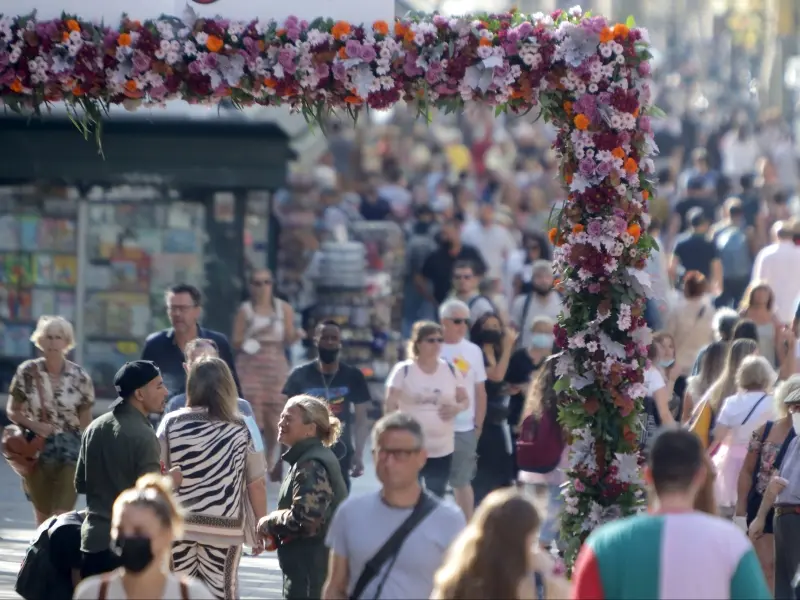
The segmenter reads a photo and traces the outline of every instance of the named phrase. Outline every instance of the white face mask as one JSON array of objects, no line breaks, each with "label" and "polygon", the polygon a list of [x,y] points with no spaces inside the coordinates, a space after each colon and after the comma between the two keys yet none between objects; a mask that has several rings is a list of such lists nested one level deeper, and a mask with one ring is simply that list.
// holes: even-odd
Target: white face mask
[{"label": "white face mask", "polygon": [[792,413],[791,415],[793,428],[796,434],[800,436],[800,413]]}]

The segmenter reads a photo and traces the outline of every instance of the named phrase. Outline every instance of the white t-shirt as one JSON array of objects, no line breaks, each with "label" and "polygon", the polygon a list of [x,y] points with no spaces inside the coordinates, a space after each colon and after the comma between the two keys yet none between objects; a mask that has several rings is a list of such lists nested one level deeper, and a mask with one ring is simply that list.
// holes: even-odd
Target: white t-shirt
[{"label": "white t-shirt", "polygon": [[644,384],[647,389],[647,396],[653,397],[655,393],[665,387],[666,383],[662,375],[659,370],[653,367],[647,368],[644,373]]},{"label": "white t-shirt", "polygon": [[[731,433],[728,440],[730,444],[746,444],[750,439],[752,432],[769,420],[775,419],[774,402],[772,396],[760,391],[753,392],[741,392],[725,399],[716,422],[731,428]],[[744,425],[744,420],[759,400],[761,400]]]},{"label": "white t-shirt", "polygon": [[[74,600],[98,600],[101,584],[106,575],[89,577],[79,584],[73,596]],[[105,600],[129,600],[123,586],[120,573],[116,572],[110,576]],[[189,600],[216,600],[204,584],[192,578],[185,578],[188,589]],[[180,579],[173,574],[169,572],[162,597],[163,600],[176,600],[181,598]]]},{"label": "white t-shirt", "polygon": [[468,409],[459,413],[456,417],[454,423],[454,431],[459,432],[466,432],[474,430],[475,410],[475,401],[476,385],[481,384],[487,380],[483,356],[480,348],[475,344],[463,338],[458,344],[443,344],[440,356],[462,374],[470,404]]},{"label": "white t-shirt", "polygon": [[465,388],[463,377],[459,371],[453,368],[444,359],[439,359],[439,366],[434,374],[425,373],[412,359],[397,363],[387,378],[386,387],[403,391],[399,403],[399,410],[417,419],[421,424],[425,441],[425,446],[429,457],[434,458],[446,456],[454,452],[454,420],[446,421],[439,416],[438,410],[440,406],[447,404],[456,404],[456,389],[460,387]]}]

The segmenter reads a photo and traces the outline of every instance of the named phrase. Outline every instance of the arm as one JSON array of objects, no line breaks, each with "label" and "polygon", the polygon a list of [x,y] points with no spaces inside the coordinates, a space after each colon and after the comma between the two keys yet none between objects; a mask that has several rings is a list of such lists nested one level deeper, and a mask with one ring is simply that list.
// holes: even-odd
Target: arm
[{"label": "arm", "polygon": [[690,392],[686,391],[682,400],[683,406],[681,414],[682,416],[681,423],[684,424],[688,423],[691,417],[692,412],[694,408],[694,401]]},{"label": "arm", "polygon": [[84,435],[81,441],[74,479],[74,483],[75,489],[78,494],[86,494],[86,466],[85,462],[86,446],[86,436]]},{"label": "arm", "polygon": [[138,448],[136,452],[136,468],[137,472],[136,479],[148,473],[161,473],[161,444],[157,438],[151,433],[152,439],[143,436],[138,444]]},{"label": "arm", "polygon": [[591,547],[584,543],[577,557],[573,572],[572,581],[573,582],[571,600],[605,600],[605,595],[599,565]]},{"label": "arm", "polygon": [[286,301],[279,300],[283,306],[283,310],[284,330],[285,334],[284,339],[284,343],[286,346],[290,346],[299,340],[300,336],[294,325],[294,310]]},{"label": "arm", "polygon": [[297,465],[292,485],[292,504],[290,508],[274,511],[267,516],[260,527],[261,532],[276,538],[305,537],[311,537],[318,534],[328,517],[328,510],[334,499],[333,491],[325,467],[319,462],[312,460],[301,464]]},{"label": "arm", "polygon": [[78,408],[78,414],[81,431],[85,431],[92,420],[92,410],[95,400],[95,395],[93,383],[88,374],[82,372],[80,382],[80,393],[81,399]]},{"label": "arm", "polygon": [[766,427],[762,426],[753,432],[748,448],[748,452],[746,456],[738,477],[737,484],[737,500],[735,512],[735,516],[740,517],[746,517],[747,500],[753,481],[753,476],[761,449],[762,443],[762,437]]},{"label": "arm", "polygon": [[653,397],[658,413],[663,425],[675,425],[675,420],[669,409],[669,401],[668,388],[666,385],[653,393]]},{"label": "arm", "polygon": [[12,380],[9,389],[9,396],[6,408],[6,413],[9,420],[13,423],[25,429],[29,430],[42,437],[48,437],[52,431],[52,427],[48,424],[25,417],[24,410],[29,401],[23,386],[23,378],[18,371]]},{"label": "arm", "polygon": [[363,457],[366,444],[370,432],[369,415],[368,417],[369,405],[367,402],[355,405],[355,457],[359,464],[363,463]]},{"label": "arm", "polygon": [[487,408],[487,396],[485,386],[485,382],[480,382],[475,384],[475,427],[478,432],[482,430]]},{"label": "arm", "polygon": [[238,352],[241,348],[245,336],[246,326],[246,318],[243,307],[240,307],[236,314],[234,322],[231,340],[232,348]]},{"label": "arm", "polygon": [[711,263],[711,289],[721,293],[723,282],[723,271],[721,259],[715,258]]},{"label": "arm", "polygon": [[779,477],[773,477],[767,487],[763,495],[761,503],[756,516],[749,526],[748,533],[749,537],[753,540],[757,539],[763,535],[763,531],[766,520],[769,513],[772,509],[779,494],[787,484]]},{"label": "arm", "polygon": [[384,410],[385,414],[389,414],[398,410],[400,401],[402,397],[402,390],[390,386],[387,390]]},{"label": "arm", "polygon": [[435,305],[436,303],[435,299],[429,289],[428,280],[424,274],[425,273],[424,266],[422,274],[414,274],[413,282],[416,289],[423,298],[429,302]]},{"label": "arm", "polygon": [[711,435],[711,442],[709,446],[709,454],[712,455],[717,451],[722,443],[727,437],[731,430],[731,427],[718,422]]},{"label": "arm", "polygon": [[[503,338],[501,353],[499,359],[493,361],[490,359],[486,370],[487,378],[492,381],[497,382],[501,382],[504,380],[510,359],[516,339],[516,335],[507,330]],[[489,359],[488,352],[487,359]]]},{"label": "arm", "polygon": [[773,598],[765,579],[764,573],[754,549],[749,546],[739,561],[731,579],[730,594],[731,600],[769,600]]},{"label": "arm", "polygon": [[328,576],[324,585],[322,595],[322,600],[348,600],[349,565],[347,558],[337,554],[331,549],[329,560]]}]

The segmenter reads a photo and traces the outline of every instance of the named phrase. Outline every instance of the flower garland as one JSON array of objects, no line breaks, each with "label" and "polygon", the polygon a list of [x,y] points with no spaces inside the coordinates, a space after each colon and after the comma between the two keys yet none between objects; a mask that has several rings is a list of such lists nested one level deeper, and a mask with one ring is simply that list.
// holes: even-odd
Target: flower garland
[{"label": "flower garland", "polygon": [[649,221],[646,210],[654,168],[649,156],[656,150],[650,126],[651,96],[647,31],[632,23],[611,25],[602,17],[584,15],[578,7],[551,15],[487,14],[456,18],[419,16],[364,25],[321,19],[310,22],[289,17],[283,24],[183,17],[140,22],[124,19],[118,28],[103,27],[69,15],[50,21],[0,15],[0,99],[13,110],[37,112],[49,103],[64,100],[86,133],[99,127],[103,113],[114,104],[131,109],[181,99],[191,103],[216,103],[226,97],[237,105],[288,106],[318,120],[337,108],[357,115],[362,108],[385,109],[402,100],[413,104],[426,116],[430,108],[458,111],[468,102],[484,103],[516,115],[535,109],[559,129],[555,146],[561,157],[561,175],[570,195],[550,236],[556,246],[555,266],[564,295],[564,311],[556,328],[557,343],[564,350],[558,359],[561,422],[573,433],[562,534],[568,545],[567,558],[571,563],[583,538],[600,523],[635,511],[639,494],[637,435],[649,334],[642,315],[648,279],[641,270],[654,242],[646,233]]}]

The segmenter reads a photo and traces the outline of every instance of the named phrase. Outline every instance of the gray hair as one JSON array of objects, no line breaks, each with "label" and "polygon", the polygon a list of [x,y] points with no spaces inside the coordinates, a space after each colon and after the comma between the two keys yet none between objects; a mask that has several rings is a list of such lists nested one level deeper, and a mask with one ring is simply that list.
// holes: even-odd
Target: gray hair
[{"label": "gray hair", "polygon": [[754,356],[752,355],[744,358],[736,374],[736,384],[740,389],[750,391],[757,391],[766,390],[772,387],[777,378],[776,372],[765,357],[758,355]]},{"label": "gray hair", "polygon": [[75,337],[73,328],[70,322],[62,316],[40,316],[35,329],[29,340],[40,350],[43,350],[43,342],[47,335],[51,333],[62,336],[65,342],[64,355],[75,347]]},{"label": "gray hair", "polygon": [[456,298],[452,298],[445,301],[439,308],[439,318],[442,319],[452,318],[454,314],[461,312],[465,313],[469,318],[470,312],[470,308],[466,303]]},{"label": "gray hair", "polygon": [[[774,396],[775,404],[775,413],[781,417],[787,416],[788,412],[787,401],[790,396],[795,397],[800,391],[800,374],[795,374],[786,379],[777,386]],[[800,397],[799,397],[791,403],[800,402]]]},{"label": "gray hair", "polygon": [[544,271],[553,276],[553,264],[551,261],[540,259],[534,262],[532,266],[532,275]]},{"label": "gray hair", "polygon": [[416,440],[420,449],[424,448],[424,435],[420,423],[414,418],[404,413],[398,412],[393,412],[383,417],[376,422],[372,430],[372,447],[376,448],[379,440],[382,434],[388,431],[403,431],[412,434]]}]

